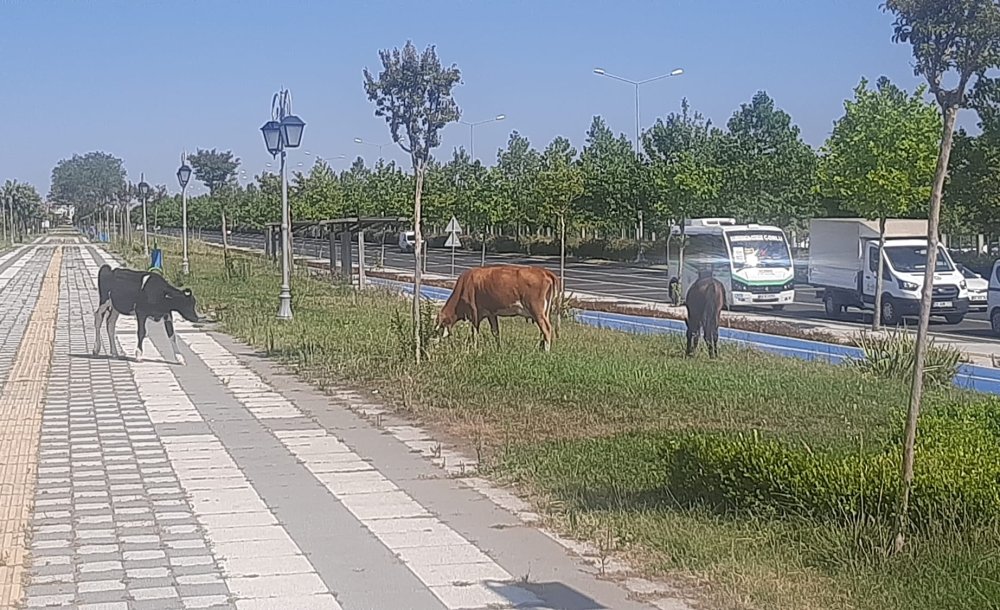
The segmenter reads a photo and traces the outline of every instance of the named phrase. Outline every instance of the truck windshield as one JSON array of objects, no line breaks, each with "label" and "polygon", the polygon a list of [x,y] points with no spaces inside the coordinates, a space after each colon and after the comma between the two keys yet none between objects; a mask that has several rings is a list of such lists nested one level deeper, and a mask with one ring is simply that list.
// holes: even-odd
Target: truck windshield
[{"label": "truck windshield", "polygon": [[744,231],[727,232],[733,268],[737,270],[752,268],[788,268],[792,266],[787,243],[783,233],[778,232]]},{"label": "truck windshield", "polygon": [[[926,246],[886,246],[885,251],[891,265],[896,271],[904,273],[917,273],[924,272],[926,268],[926,262],[927,250]],[[948,272],[954,270],[943,249],[939,246],[938,254],[935,267],[935,272]]]}]

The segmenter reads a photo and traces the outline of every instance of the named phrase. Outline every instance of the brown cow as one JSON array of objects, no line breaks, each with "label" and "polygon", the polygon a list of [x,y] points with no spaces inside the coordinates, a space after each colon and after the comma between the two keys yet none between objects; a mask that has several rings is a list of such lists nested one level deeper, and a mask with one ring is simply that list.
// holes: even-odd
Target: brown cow
[{"label": "brown cow", "polygon": [[540,347],[546,352],[550,349],[553,329],[548,317],[558,291],[559,281],[555,274],[541,267],[517,265],[492,265],[468,269],[460,275],[451,294],[437,317],[437,327],[442,337],[448,337],[451,329],[458,321],[465,320],[471,322],[474,340],[477,341],[481,320],[488,320],[498,346],[500,341],[498,317],[521,316],[535,322],[541,331]]},{"label": "brown cow", "polygon": [[711,273],[701,273],[698,280],[691,286],[687,294],[685,305],[687,312],[687,344],[686,355],[691,357],[697,348],[699,331],[703,331],[710,357],[716,357],[718,353],[717,345],[721,320],[721,312],[725,304],[725,289],[722,283],[712,277]]}]

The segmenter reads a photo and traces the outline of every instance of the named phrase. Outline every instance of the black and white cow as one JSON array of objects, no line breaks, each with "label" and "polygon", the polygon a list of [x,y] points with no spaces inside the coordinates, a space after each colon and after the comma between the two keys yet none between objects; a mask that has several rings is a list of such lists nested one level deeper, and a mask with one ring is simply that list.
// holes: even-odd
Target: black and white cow
[{"label": "black and white cow", "polygon": [[184,364],[184,359],[178,349],[171,315],[176,311],[185,319],[191,322],[199,321],[195,300],[190,289],[179,289],[172,286],[160,275],[123,268],[113,269],[105,263],[99,270],[98,279],[99,306],[95,313],[95,341],[93,352],[95,356],[101,352],[101,325],[106,323],[110,344],[110,351],[113,356],[118,356],[115,340],[115,327],[119,314],[136,316],[138,338],[135,358],[141,361],[143,341],[146,335],[145,323],[148,318],[158,321],[162,320],[167,334],[170,339],[175,358],[179,363]]}]

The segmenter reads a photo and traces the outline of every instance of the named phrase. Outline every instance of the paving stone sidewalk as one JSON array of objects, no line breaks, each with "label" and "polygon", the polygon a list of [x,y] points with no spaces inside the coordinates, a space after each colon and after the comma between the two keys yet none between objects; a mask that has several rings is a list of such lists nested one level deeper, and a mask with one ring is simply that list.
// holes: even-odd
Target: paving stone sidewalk
[{"label": "paving stone sidewalk", "polygon": [[[353,412],[366,398],[348,389],[323,396],[250,354],[247,347],[184,322],[175,322],[186,367],[175,363],[160,324],[150,322],[144,361],[112,358],[92,355],[97,270],[103,264],[119,265],[101,246],[49,238],[0,258],[0,355],[5,363],[21,358],[22,340],[31,325],[53,324],[31,318],[56,249],[61,257],[50,363],[33,372],[46,387],[37,404],[39,419],[33,513],[23,537],[28,543],[22,586],[9,588],[23,607],[72,607],[84,609],[200,608],[394,610],[517,608],[584,610],[687,607],[662,591],[656,605],[638,601],[621,585],[595,577],[596,569],[572,556],[553,536],[526,524],[488,498],[489,490],[449,476],[439,465],[457,468],[459,457],[448,462],[421,431],[385,417],[392,425],[376,426]],[[119,352],[131,355],[135,348],[135,320],[123,315],[118,325]],[[9,366],[0,365],[0,381],[6,390]]]}]

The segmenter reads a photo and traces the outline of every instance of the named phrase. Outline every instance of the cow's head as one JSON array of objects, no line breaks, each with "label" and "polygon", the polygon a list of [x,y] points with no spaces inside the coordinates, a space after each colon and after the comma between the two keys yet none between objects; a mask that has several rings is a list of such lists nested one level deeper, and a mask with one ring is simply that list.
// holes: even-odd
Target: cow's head
[{"label": "cow's head", "polygon": [[457,317],[453,312],[449,313],[447,308],[442,308],[438,313],[437,318],[437,322],[433,339],[436,342],[448,337],[450,334],[451,329],[457,321]]},{"label": "cow's head", "polygon": [[191,290],[187,288],[182,289],[168,288],[165,294],[165,298],[171,310],[176,311],[186,320],[193,323],[199,322],[200,318],[196,310],[196,301]]}]

